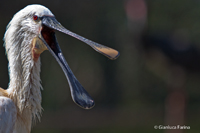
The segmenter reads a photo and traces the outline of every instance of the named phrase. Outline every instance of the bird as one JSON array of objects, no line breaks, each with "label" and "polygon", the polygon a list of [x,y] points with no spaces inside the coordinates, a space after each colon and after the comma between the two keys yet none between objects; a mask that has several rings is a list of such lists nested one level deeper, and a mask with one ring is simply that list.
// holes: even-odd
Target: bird
[{"label": "bird", "polygon": [[55,32],[58,31],[76,38],[92,47],[96,51],[104,55],[110,59],[113,60],[119,57],[120,53],[116,50],[92,41],[81,36],[75,33],[68,30],[57,21],[53,13],[46,7],[42,5],[37,4],[33,4],[25,7],[16,13],[11,20],[7,26],[6,31],[4,37],[4,45],[6,52],[8,61],[9,77],[9,84],[7,89],[0,88],[0,133],[30,133],[32,125],[35,121],[40,121],[42,111],[41,100],[41,90],[43,89],[41,84],[40,73],[41,69],[40,68],[40,55],[47,49],[53,56],[61,67],[68,81],[70,89],[72,100],[79,106],[85,109],[91,109],[95,104],[92,98],[79,82],[74,75],[66,61],[63,55],[60,47],[55,36]]}]

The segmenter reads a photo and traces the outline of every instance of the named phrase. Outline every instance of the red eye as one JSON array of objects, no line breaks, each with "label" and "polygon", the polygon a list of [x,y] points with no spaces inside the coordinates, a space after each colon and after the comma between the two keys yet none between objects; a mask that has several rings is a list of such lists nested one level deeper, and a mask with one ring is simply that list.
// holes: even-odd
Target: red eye
[{"label": "red eye", "polygon": [[34,15],[33,18],[34,20],[38,20],[38,16],[36,15]]}]

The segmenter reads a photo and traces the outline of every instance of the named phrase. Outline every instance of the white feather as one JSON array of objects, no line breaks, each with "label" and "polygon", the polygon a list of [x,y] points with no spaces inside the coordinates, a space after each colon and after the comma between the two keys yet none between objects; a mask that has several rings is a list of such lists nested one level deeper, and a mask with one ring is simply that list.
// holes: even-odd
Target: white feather
[{"label": "white feather", "polygon": [[[9,63],[8,68],[9,66],[9,72],[10,82],[7,91],[8,94],[14,103],[20,117],[17,116],[16,122],[14,128],[14,133],[28,133],[31,129],[31,125],[32,121],[38,118],[40,120],[42,110],[41,103],[41,91],[42,87],[40,81],[40,58],[35,62],[32,56],[32,42],[33,38],[37,37],[39,33],[42,26],[41,23],[37,23],[33,20],[31,16],[35,15],[42,16],[46,15],[49,16],[54,16],[49,9],[43,6],[39,5],[29,5],[15,14],[10,22],[7,27],[6,34],[5,32],[4,39],[5,43],[4,45],[6,50],[7,56]],[[2,106],[0,103],[0,107]]]},{"label": "white feather", "polygon": [[6,97],[0,96],[0,119],[1,117],[0,122],[0,133],[12,133],[14,130],[15,123],[17,115],[16,116],[17,112],[16,107],[14,103],[11,99]]}]

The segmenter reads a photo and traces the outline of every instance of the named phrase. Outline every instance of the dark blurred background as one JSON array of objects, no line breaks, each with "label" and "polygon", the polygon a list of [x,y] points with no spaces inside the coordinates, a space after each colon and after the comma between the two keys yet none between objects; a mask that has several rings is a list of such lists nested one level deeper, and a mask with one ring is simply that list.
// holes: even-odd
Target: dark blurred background
[{"label": "dark blurred background", "polygon": [[[96,101],[96,106],[90,110],[85,110],[74,104],[71,98],[68,83],[60,67],[56,61],[47,50],[41,55],[42,69],[41,76],[43,88],[42,95],[43,98],[42,103],[44,110],[41,122],[36,124],[33,128],[33,133],[91,133],[130,133],[134,132],[141,133],[197,133],[200,129],[199,125],[200,119],[200,52],[200,1],[196,0],[185,1],[179,0],[113,0],[53,0],[37,0],[33,1],[20,0],[16,1],[6,0],[0,0],[0,37],[3,38],[7,25],[15,13],[27,5],[36,3],[41,4],[49,8],[56,17],[58,21],[68,29],[89,39],[116,49],[120,51],[120,57],[116,60],[112,61],[101,55],[83,43],[71,37],[57,32],[57,38],[66,59],[77,78],[84,87]],[[7,67],[8,62],[5,53],[2,39],[2,45],[0,48],[0,79],[2,88],[7,88],[9,81]],[[159,130],[154,129],[154,125],[183,125],[190,126],[190,130]]]}]

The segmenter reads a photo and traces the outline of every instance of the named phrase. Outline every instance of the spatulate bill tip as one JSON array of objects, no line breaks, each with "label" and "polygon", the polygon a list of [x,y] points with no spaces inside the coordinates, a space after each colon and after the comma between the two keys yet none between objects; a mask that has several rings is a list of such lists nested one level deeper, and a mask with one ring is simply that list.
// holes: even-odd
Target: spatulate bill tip
[{"label": "spatulate bill tip", "polygon": [[72,100],[79,106],[84,109],[92,109],[90,108],[94,107],[95,103],[93,99],[88,93],[81,85],[82,84],[78,83],[75,85],[79,88],[72,88],[70,89],[71,91]]},{"label": "spatulate bill tip", "polygon": [[117,54],[111,57],[107,57],[112,60],[116,60],[120,55],[120,54],[117,50]]},{"label": "spatulate bill tip", "polygon": [[99,47],[94,46],[93,48],[98,52],[104,55],[110,59],[113,60],[117,59],[119,57],[120,53],[116,50],[105,46]]},{"label": "spatulate bill tip", "polygon": [[72,100],[80,107],[87,110],[90,109],[92,109],[95,105],[94,99],[93,101],[92,99],[85,101],[86,100],[82,100],[78,99],[80,100],[74,99]]}]

